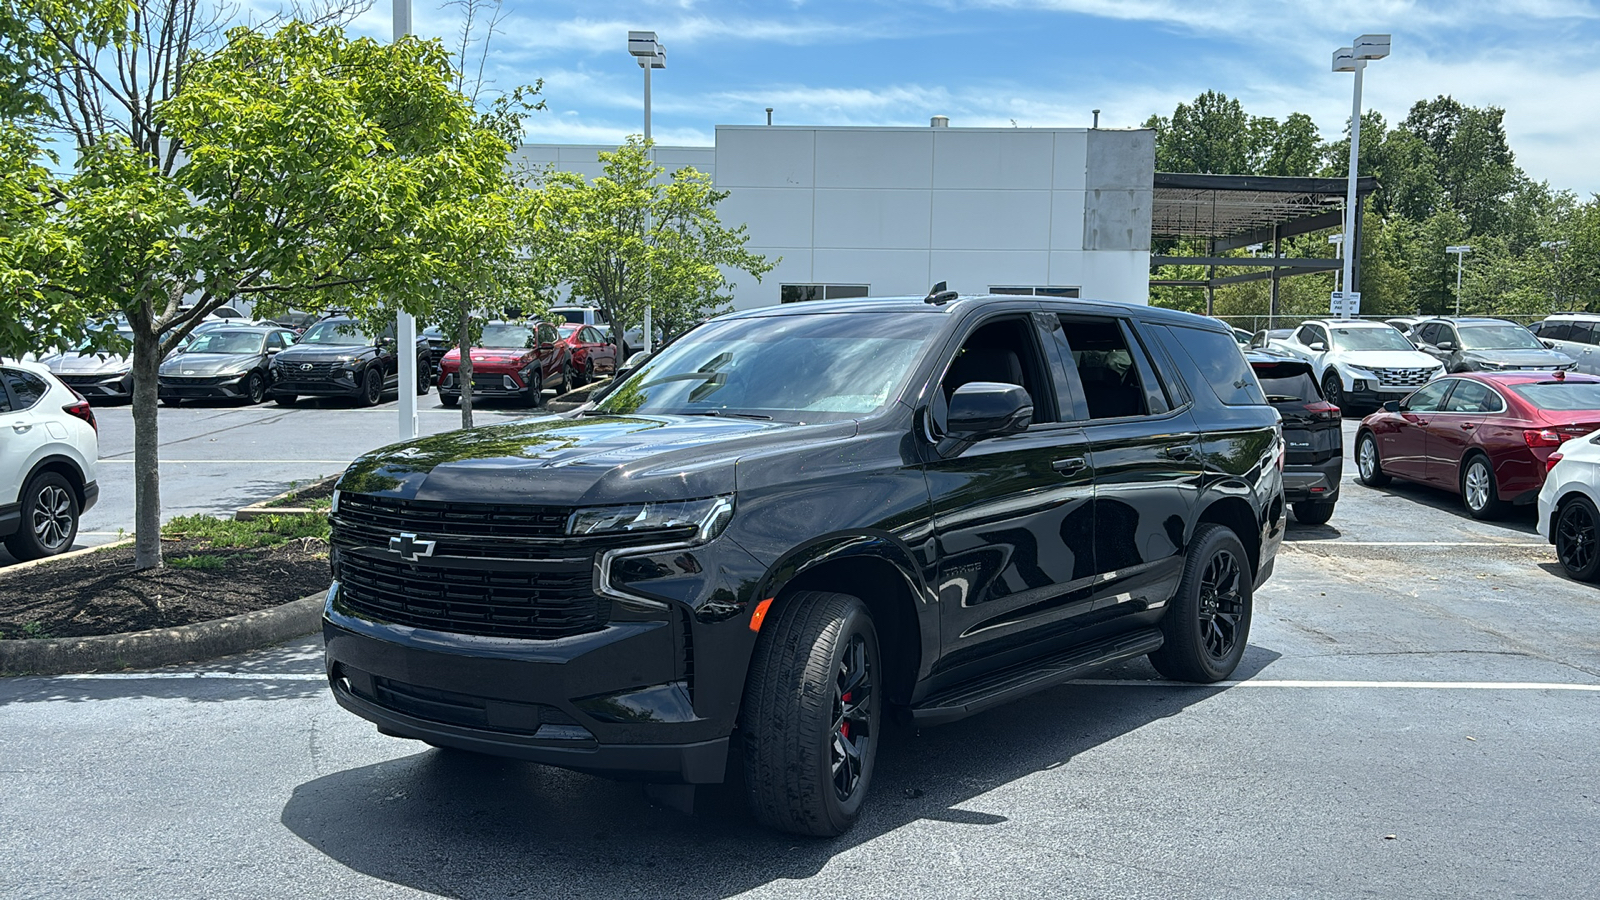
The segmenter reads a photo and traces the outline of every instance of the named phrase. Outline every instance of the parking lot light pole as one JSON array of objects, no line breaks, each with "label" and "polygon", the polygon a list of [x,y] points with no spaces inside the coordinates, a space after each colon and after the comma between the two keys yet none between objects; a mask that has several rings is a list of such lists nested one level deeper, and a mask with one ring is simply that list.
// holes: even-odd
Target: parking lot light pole
[{"label": "parking lot light pole", "polygon": [[[1345,236],[1357,236],[1357,188],[1359,149],[1361,126],[1361,95],[1366,61],[1385,58],[1390,54],[1390,34],[1369,34],[1358,37],[1350,47],[1337,49],[1333,54],[1332,69],[1336,72],[1352,72],[1354,76],[1352,115],[1350,122],[1350,152],[1347,194]],[[1353,255],[1361,251],[1358,243],[1353,237],[1343,245],[1343,288],[1346,295],[1358,289],[1353,278]],[[1348,319],[1352,317],[1350,303],[1345,303],[1339,317]]]},{"label": "parking lot light pole", "polygon": [[[397,314],[396,331],[396,351],[398,355],[398,411],[399,419],[398,436],[401,441],[415,438],[418,433],[418,416],[416,386],[419,382],[416,354],[416,324],[414,316],[408,311],[402,310]],[[393,39],[396,43],[411,32],[412,8],[411,0],[393,0]]]},{"label": "parking lot light pole", "polygon": [[1473,248],[1467,245],[1452,245],[1445,248],[1446,254],[1453,254],[1457,255],[1458,266],[1456,286],[1456,316],[1461,316],[1461,294],[1462,272],[1462,261],[1465,254],[1472,252]]},{"label": "parking lot light pole", "polygon": [[[666,65],[666,51],[654,31],[629,31],[628,40],[629,53],[636,59],[644,74],[644,122],[643,137],[648,146],[651,141],[651,77],[653,69],[664,69]],[[643,351],[647,353],[652,350],[652,301],[647,295],[643,327]],[[647,240],[650,225],[647,210],[644,225]],[[648,150],[650,160],[653,164],[653,146]]]}]

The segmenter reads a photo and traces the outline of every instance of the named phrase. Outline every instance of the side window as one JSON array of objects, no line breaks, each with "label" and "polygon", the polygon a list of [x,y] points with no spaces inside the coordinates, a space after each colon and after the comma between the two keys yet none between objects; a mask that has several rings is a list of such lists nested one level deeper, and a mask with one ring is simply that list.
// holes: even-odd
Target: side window
[{"label": "side window", "polygon": [[9,375],[9,370],[0,369],[0,413],[4,413],[13,411],[13,407],[5,383],[5,375]]},{"label": "side window", "polygon": [[1090,420],[1149,415],[1151,411],[1151,389],[1160,397],[1160,388],[1152,384],[1148,389],[1149,365],[1141,352],[1136,355],[1128,340],[1128,333],[1120,321],[1113,319],[1095,319],[1061,316],[1063,328]]},{"label": "side window", "polygon": [[1201,371],[1220,400],[1226,405],[1248,405],[1265,404],[1266,400],[1254,373],[1237,344],[1229,335],[1203,329],[1173,326],[1173,332],[1182,348]]},{"label": "side window", "polygon": [[1303,325],[1297,331],[1295,335],[1296,340],[1305,345],[1308,345],[1316,340],[1313,326],[1309,325]]},{"label": "side window", "polygon": [[1023,317],[1009,317],[985,322],[969,335],[947,367],[940,384],[940,394],[943,404],[936,403],[935,421],[943,428],[943,409],[958,388],[973,381],[1020,385],[1034,401],[1034,419],[1035,423],[1056,421],[1051,393],[1046,389],[1048,372],[1042,361],[1040,350],[1029,320]]},{"label": "side window", "polygon": [[1571,324],[1570,336],[1567,340],[1588,344],[1596,343],[1594,332],[1594,324],[1590,322],[1576,321]]},{"label": "side window", "polygon": [[1455,328],[1447,324],[1440,325],[1437,336],[1438,340],[1434,342],[1437,346],[1438,341],[1442,341],[1450,342],[1455,349],[1460,349],[1460,338]]},{"label": "side window", "polygon": [[1401,408],[1408,411],[1431,412],[1439,410],[1447,392],[1459,379],[1443,379],[1428,384],[1414,392],[1402,401]]},{"label": "side window", "polygon": [[268,349],[283,349],[286,345],[283,335],[278,332],[272,332],[268,335],[266,345]]},{"label": "side window", "polygon": [[1311,326],[1313,334],[1313,340],[1322,342],[1327,349],[1333,349],[1329,336],[1325,328],[1317,325]]},{"label": "side window", "polygon": [[47,383],[31,373],[8,369],[3,371],[6,385],[9,391],[14,411],[26,410],[39,402],[48,391]]},{"label": "side window", "polygon": [[1145,350],[1148,358],[1155,367],[1157,380],[1165,390],[1170,406],[1176,408],[1189,403],[1192,399],[1188,386],[1184,381],[1168,348],[1172,345],[1171,335],[1164,326],[1142,321],[1138,325],[1139,339]]},{"label": "side window", "polygon": [[1437,344],[1438,333],[1438,324],[1429,323],[1416,327],[1413,331],[1414,338],[1422,343],[1431,344]]},{"label": "side window", "polygon": [[1541,336],[1541,330],[1546,323],[1542,321],[1533,323],[1527,326],[1530,331],[1537,336]]},{"label": "side window", "polygon": [[1546,321],[1541,323],[1542,327],[1539,333],[1542,338],[1554,340],[1568,340],[1571,332],[1571,323],[1567,321]]},{"label": "side window", "polygon": [[1486,413],[1499,404],[1498,399],[1488,387],[1480,383],[1461,379],[1457,384],[1455,390],[1451,392],[1444,407],[1444,412],[1475,413]]}]

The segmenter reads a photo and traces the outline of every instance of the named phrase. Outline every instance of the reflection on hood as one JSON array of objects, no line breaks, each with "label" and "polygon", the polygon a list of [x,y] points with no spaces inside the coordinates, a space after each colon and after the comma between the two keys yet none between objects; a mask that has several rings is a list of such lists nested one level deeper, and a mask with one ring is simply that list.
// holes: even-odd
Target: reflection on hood
[{"label": "reflection on hood", "polygon": [[113,374],[130,370],[132,365],[129,357],[113,354],[97,354],[79,355],[74,353],[46,356],[39,361],[53,373],[92,374],[106,373]]},{"label": "reflection on hood", "polygon": [[243,371],[252,367],[258,362],[260,354],[252,353],[233,354],[219,353],[187,353],[177,355],[164,361],[159,370],[162,375],[210,375],[221,374],[232,371]]}]

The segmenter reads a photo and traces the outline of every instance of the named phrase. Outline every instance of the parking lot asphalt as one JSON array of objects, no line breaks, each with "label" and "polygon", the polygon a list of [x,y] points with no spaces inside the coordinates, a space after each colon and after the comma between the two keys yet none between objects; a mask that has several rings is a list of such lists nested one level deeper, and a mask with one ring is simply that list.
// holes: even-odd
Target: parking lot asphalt
[{"label": "parking lot asphalt", "polygon": [[854,831],[832,842],[788,837],[759,829],[744,810],[738,782],[704,791],[693,817],[650,806],[638,787],[518,762],[470,758],[383,736],[334,705],[322,681],[317,639],[203,665],[109,677],[0,679],[0,860],[0,895],[7,897],[796,897],[1588,897],[1600,881],[1600,744],[1600,591],[1562,578],[1525,509],[1498,523],[1470,520],[1452,496],[1399,485],[1375,491],[1350,482],[1328,527],[1292,527],[1272,580],[1259,592],[1251,647],[1234,681],[1205,688],[1164,683],[1140,660],[945,727],[887,732],[866,813]]}]

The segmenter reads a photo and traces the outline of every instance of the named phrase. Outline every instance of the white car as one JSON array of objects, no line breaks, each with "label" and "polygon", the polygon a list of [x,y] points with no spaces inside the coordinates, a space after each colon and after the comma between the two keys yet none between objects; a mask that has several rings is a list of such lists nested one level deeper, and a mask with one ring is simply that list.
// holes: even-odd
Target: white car
[{"label": "white car", "polygon": [[98,496],[96,461],[98,457],[97,427],[90,403],[36,363],[4,362],[0,364],[0,535],[11,555],[20,560],[36,559],[60,553],[72,547],[81,514],[94,504]]},{"label": "white car", "polygon": [[1327,401],[1343,408],[1358,406],[1378,407],[1389,400],[1398,400],[1444,372],[1444,364],[1419,350],[1398,330],[1384,322],[1329,319],[1306,321],[1286,338],[1270,340],[1268,346],[1310,362]]},{"label": "white car", "polygon": [[1538,533],[1555,546],[1559,561],[1568,575],[1577,580],[1593,581],[1600,577],[1600,474],[1600,430],[1588,435],[1566,441],[1547,458],[1548,473],[1537,499]]}]

